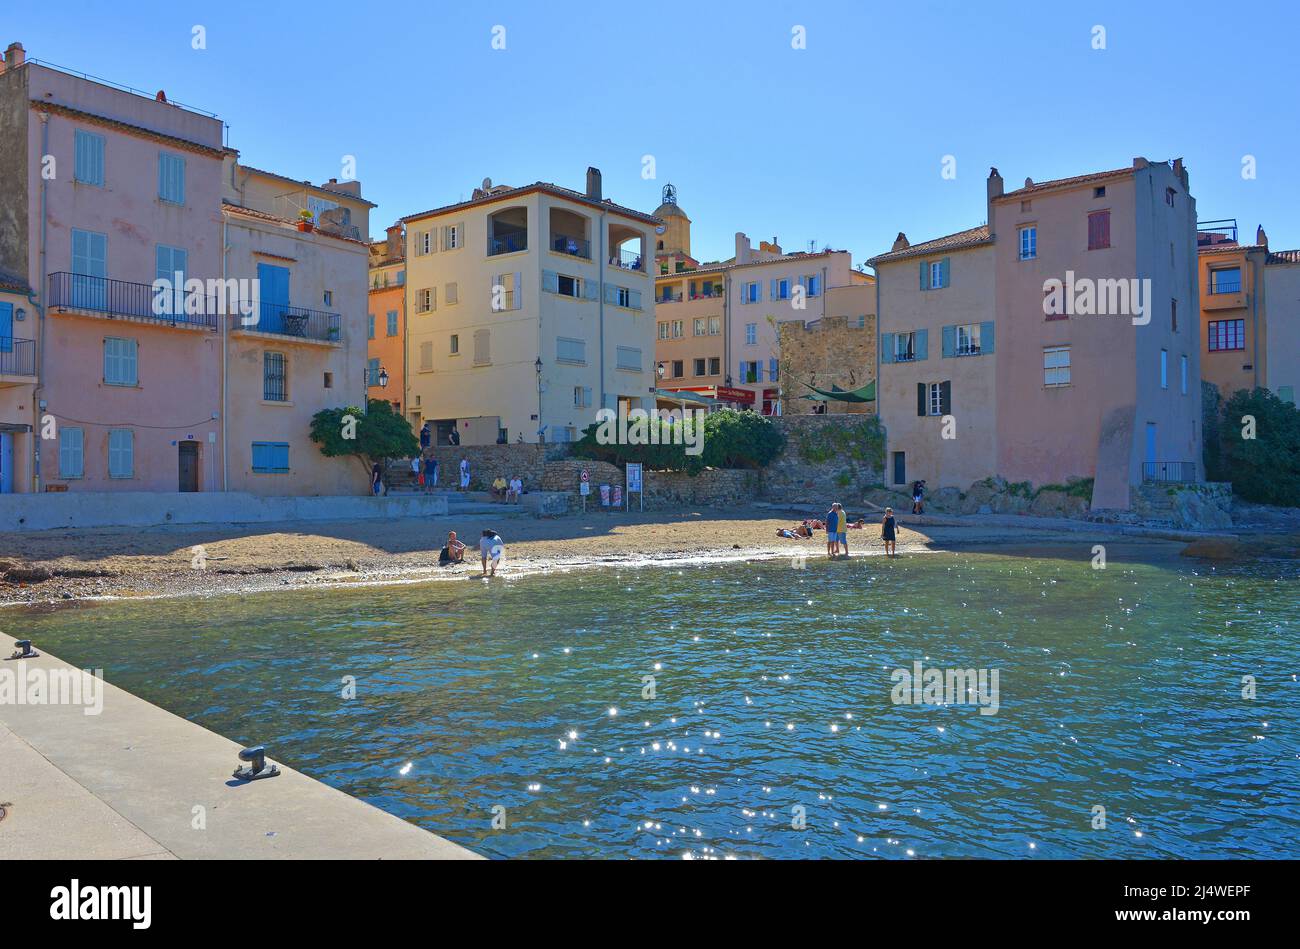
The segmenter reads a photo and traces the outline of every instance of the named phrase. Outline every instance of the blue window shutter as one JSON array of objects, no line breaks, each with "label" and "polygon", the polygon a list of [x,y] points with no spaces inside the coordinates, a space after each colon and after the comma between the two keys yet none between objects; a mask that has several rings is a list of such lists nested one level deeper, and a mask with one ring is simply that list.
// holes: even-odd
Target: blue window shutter
[{"label": "blue window shutter", "polygon": [[542,275],[543,279],[543,289],[548,292],[558,292],[558,274],[552,271],[544,270]]},{"label": "blue window shutter", "polygon": [[915,332],[914,345],[914,360],[924,360],[928,358],[928,330],[919,330]]},{"label": "blue window shutter", "polygon": [[739,367],[737,379],[738,384],[746,381],[746,364],[743,360],[739,362]]},{"label": "blue window shutter", "polygon": [[778,282],[776,279],[770,279],[770,300],[773,301],[777,300]]},{"label": "blue window shutter", "polygon": [[0,352],[13,352],[13,303],[0,302]]},{"label": "blue window shutter", "polygon": [[941,285],[947,288],[950,284],[950,258],[944,257],[941,261]]},{"label": "blue window shutter", "polygon": [[980,342],[981,352],[985,354],[993,354],[995,350],[994,346],[995,342],[995,338],[994,323],[991,321],[981,322]]},{"label": "blue window shutter", "polygon": [[274,466],[277,470],[287,471],[289,467],[288,455],[290,446],[286,443],[278,443],[274,445]]},{"label": "blue window shutter", "polygon": [[924,291],[930,289],[929,284],[929,268],[927,262],[922,260],[919,266],[919,284],[920,290]]},{"label": "blue window shutter", "polygon": [[263,443],[252,443],[252,466],[254,470],[264,469],[266,465],[265,451],[266,447]]},{"label": "blue window shutter", "polygon": [[896,345],[895,340],[895,334],[890,333],[881,335],[881,363],[890,363],[894,362],[895,349]]},{"label": "blue window shutter", "polygon": [[944,326],[942,329],[942,354],[944,358],[954,357],[956,349],[956,326]]}]

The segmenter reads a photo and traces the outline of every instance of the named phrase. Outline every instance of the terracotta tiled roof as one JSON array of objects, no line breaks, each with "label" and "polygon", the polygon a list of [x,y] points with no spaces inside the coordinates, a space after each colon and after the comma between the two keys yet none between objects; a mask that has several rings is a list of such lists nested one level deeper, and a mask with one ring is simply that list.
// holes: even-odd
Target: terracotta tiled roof
[{"label": "terracotta tiled roof", "polygon": [[401,218],[401,222],[410,222],[460,209],[478,206],[515,198],[527,193],[538,191],[608,211],[612,211],[637,220],[657,225],[664,223],[657,217],[616,204],[608,199],[598,201],[581,192],[559,186],[552,183],[539,181],[528,185],[495,192],[476,198],[443,206]]},{"label": "terracotta tiled roof", "polygon": [[106,117],[49,101],[34,99],[30,101],[31,109],[69,117],[86,123],[114,129],[153,140],[184,150],[214,158],[222,158],[225,153],[223,149]]},{"label": "terracotta tiled roof", "polygon": [[805,260],[817,259],[849,251],[832,249],[818,252],[795,252],[768,259],[752,260],[744,264],[737,264],[733,258],[726,261],[709,263],[690,270],[665,274],[655,274],[656,281],[675,280],[713,273],[719,273],[731,270],[775,264],[783,264]]},{"label": "terracotta tiled roof", "polygon": [[912,257],[923,256],[941,251],[957,250],[989,243],[993,241],[988,224],[979,226],[927,241],[877,256],[866,262],[873,267],[879,262],[891,262]]},{"label": "terracotta tiled roof", "polygon": [[378,205],[350,192],[333,189],[327,184],[314,184],[307,180],[298,180],[273,172],[251,166],[240,162],[241,169],[306,188],[338,196],[371,207],[378,207]]},{"label": "terracotta tiled roof", "polygon": [[1255,244],[1243,245],[1231,242],[1198,246],[1198,254],[1208,255],[1220,253],[1237,252],[1253,252],[1267,250],[1266,245]]},{"label": "terracotta tiled roof", "polygon": [[[296,222],[262,211],[237,205],[223,199],[222,210],[253,218],[296,228]],[[360,245],[366,247],[368,242],[337,234],[315,227],[314,232],[330,238]]]},{"label": "terracotta tiled roof", "polygon": [[1300,249],[1295,250],[1290,250],[1270,252],[1266,260],[1266,264],[1300,264]]},{"label": "terracotta tiled roof", "polygon": [[0,273],[0,291],[4,291],[25,294],[29,293],[30,289],[25,280],[2,273]]},{"label": "terracotta tiled roof", "polygon": [[1041,182],[1006,193],[993,200],[1000,201],[1012,198],[1020,199],[1044,191],[1064,189],[1106,180],[1132,175],[1135,169],[1130,167]]}]

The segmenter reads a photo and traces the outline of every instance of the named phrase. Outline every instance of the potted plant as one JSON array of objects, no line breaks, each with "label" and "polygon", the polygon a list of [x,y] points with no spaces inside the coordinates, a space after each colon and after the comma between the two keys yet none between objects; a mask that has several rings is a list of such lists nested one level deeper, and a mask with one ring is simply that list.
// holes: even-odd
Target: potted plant
[{"label": "potted plant", "polygon": [[297,223],[297,228],[300,232],[309,233],[314,229],[313,216],[312,212],[306,208],[299,211],[299,219]]}]

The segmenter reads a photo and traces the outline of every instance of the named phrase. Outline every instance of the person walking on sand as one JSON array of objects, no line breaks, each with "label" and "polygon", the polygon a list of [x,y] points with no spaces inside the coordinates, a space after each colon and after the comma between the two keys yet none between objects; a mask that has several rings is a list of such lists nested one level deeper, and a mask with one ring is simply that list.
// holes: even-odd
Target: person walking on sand
[{"label": "person walking on sand", "polygon": [[923,499],[926,482],[923,480],[918,480],[913,483],[912,490],[912,499],[913,503],[912,510],[912,514],[923,514]]},{"label": "person walking on sand", "polygon": [[882,521],[882,531],[881,535],[884,542],[885,550],[887,556],[896,556],[896,523],[892,508],[886,507]]},{"label": "person walking on sand", "polygon": [[[504,544],[499,536],[493,529],[484,529],[480,541],[480,549],[483,577],[494,576],[497,568],[503,559],[504,551]],[[491,572],[488,566],[489,560],[491,561]]]},{"label": "person walking on sand", "polygon": [[467,458],[462,458],[459,465],[460,483],[460,490],[467,490],[470,483],[470,466]]}]

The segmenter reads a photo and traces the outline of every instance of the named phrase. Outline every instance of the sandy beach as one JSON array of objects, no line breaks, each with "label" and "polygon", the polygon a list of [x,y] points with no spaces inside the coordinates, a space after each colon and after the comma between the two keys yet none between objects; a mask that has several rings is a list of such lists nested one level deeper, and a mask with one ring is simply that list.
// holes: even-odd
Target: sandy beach
[{"label": "sandy beach", "polygon": [[[88,598],[215,594],[289,586],[437,579],[478,573],[477,540],[486,525],[497,529],[508,548],[502,575],[520,575],[548,569],[793,556],[825,557],[825,535],[819,531],[812,539],[783,539],[776,532],[795,523],[798,515],[757,507],[736,510],[580,516],[538,519],[502,508],[501,514],[415,519],[239,525],[170,525],[146,530],[115,528],[0,534],[0,604]],[[900,525],[898,552],[903,555],[942,550],[1055,551],[1060,556],[1088,559],[1093,544],[1103,540],[1142,549],[1144,558],[1176,556],[1185,542],[1172,538],[1127,536],[1104,525],[1052,525],[1021,517],[1018,524],[992,523],[986,518],[903,519]],[[474,562],[439,569],[437,554],[449,530],[456,530]],[[884,555],[877,524],[849,532],[851,555]]]}]

